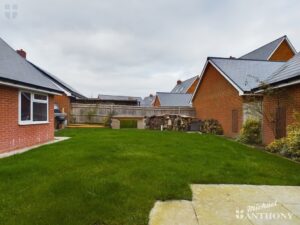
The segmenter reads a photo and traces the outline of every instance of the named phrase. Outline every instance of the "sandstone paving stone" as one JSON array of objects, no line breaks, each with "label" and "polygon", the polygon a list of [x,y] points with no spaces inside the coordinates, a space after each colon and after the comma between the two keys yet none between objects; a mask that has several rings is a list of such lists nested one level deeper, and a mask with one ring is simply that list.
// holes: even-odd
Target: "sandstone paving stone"
[{"label": "sandstone paving stone", "polygon": [[191,202],[189,201],[181,200],[183,201],[168,201],[164,202],[160,201],[157,201],[154,206],[150,213],[149,224],[150,225],[198,225],[197,219]]},{"label": "sandstone paving stone", "polygon": [[293,214],[299,218],[300,218],[300,203],[298,204],[283,204],[283,206],[293,213]]},{"label": "sandstone paving stone", "polygon": [[193,196],[192,201],[176,201],[156,202],[154,207],[151,212],[149,225],[239,225],[300,225],[300,186],[277,186],[255,185],[205,185],[195,184],[191,186]]},{"label": "sandstone paving stone", "polygon": [[265,186],[258,186],[258,187],[273,198],[282,203],[289,203],[300,204],[300,187],[298,186],[269,186],[263,185]]}]

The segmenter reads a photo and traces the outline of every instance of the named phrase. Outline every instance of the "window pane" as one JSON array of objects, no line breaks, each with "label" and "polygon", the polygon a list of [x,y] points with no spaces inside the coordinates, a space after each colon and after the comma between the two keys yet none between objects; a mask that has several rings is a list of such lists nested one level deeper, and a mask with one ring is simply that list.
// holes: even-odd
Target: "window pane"
[{"label": "window pane", "polygon": [[30,120],[31,112],[30,113],[31,103],[30,105],[31,101],[31,95],[30,93],[22,92],[21,93],[21,119],[22,121],[26,121]]},{"label": "window pane", "polygon": [[34,99],[41,100],[47,100],[47,96],[45,95],[38,94],[34,94]]},{"label": "window pane", "polygon": [[38,103],[34,102],[33,105],[33,121],[47,121],[47,104],[45,103]]}]

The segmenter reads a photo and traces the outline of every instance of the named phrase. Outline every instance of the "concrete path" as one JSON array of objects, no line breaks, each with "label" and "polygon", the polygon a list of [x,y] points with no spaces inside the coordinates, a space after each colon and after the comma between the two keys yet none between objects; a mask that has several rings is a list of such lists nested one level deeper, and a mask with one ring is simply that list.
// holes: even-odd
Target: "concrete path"
[{"label": "concrete path", "polygon": [[150,218],[149,225],[300,225],[300,187],[286,186],[271,186],[239,185],[191,185],[193,196],[192,201],[176,201],[156,202],[150,213]]},{"label": "concrete path", "polygon": [[54,137],[54,140],[46,142],[46,143],[39,144],[24,148],[10,151],[9,152],[1,153],[0,154],[0,159],[3,158],[9,157],[17,154],[21,154],[23,153],[39,147],[46,145],[52,144],[63,141],[70,139],[70,137]]}]

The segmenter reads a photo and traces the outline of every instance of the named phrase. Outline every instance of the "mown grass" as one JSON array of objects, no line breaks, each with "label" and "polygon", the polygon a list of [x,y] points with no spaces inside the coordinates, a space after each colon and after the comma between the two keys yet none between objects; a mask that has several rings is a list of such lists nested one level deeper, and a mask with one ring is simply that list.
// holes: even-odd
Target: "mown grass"
[{"label": "mown grass", "polygon": [[149,212],[156,200],[179,199],[191,199],[190,183],[198,183],[271,184],[276,185],[300,185],[300,165],[289,161],[220,137],[205,135],[170,132],[127,130],[91,129],[77,129],[65,129],[58,133],[59,136],[71,136],[70,140],[42,147],[23,154],[0,160],[0,224],[11,225],[109,225],[138,225],[147,224]]}]

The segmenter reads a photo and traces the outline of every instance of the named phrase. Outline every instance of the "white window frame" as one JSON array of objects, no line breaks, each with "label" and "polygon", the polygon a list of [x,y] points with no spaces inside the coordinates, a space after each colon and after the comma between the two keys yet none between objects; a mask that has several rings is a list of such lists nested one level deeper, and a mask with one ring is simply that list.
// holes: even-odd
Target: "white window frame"
[{"label": "white window frame", "polygon": [[[18,115],[19,125],[26,125],[41,124],[45,124],[49,123],[49,97],[47,94],[25,90],[21,90],[19,91],[18,102],[19,100],[18,109]],[[34,101],[36,103],[46,103],[47,105],[47,120],[45,121],[33,121],[33,105]],[[30,120],[22,121],[21,118],[21,95],[23,92],[28,93],[30,93]],[[36,94],[46,96],[46,100],[34,99],[34,95]]]}]

